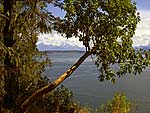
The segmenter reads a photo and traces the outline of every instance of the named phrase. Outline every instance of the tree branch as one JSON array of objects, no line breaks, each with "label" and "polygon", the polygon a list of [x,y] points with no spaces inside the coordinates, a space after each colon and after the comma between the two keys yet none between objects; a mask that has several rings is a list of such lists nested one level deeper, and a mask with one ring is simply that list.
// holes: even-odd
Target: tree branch
[{"label": "tree branch", "polygon": [[95,52],[95,48],[93,48],[89,51],[85,52],[83,56],[81,56],[77,62],[69,69],[61,75],[54,81],[45,86],[40,89],[39,89],[36,91],[28,98],[23,102],[21,106],[20,113],[25,113],[29,105],[35,101],[39,96],[43,96],[42,95],[47,93],[53,90],[59,85],[74,72],[87,57],[93,53],[94,50]]},{"label": "tree branch", "polygon": [[10,19],[6,16],[2,14],[0,14],[0,16],[8,20]]}]

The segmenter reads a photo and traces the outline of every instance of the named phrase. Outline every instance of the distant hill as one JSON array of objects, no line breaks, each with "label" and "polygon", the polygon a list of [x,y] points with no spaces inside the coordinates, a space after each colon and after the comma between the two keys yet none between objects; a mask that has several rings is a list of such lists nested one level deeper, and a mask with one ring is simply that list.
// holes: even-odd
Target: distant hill
[{"label": "distant hill", "polygon": [[76,45],[66,44],[62,44],[58,46],[56,45],[51,45],[53,44],[46,45],[42,43],[39,43],[37,46],[40,51],[50,51],[48,50],[53,51],[61,51],[59,50],[63,51],[72,50],[83,51],[86,49],[84,47],[80,47]]},{"label": "distant hill", "polygon": [[137,50],[141,48],[144,50],[150,50],[150,45],[142,45],[138,46],[133,47]]}]

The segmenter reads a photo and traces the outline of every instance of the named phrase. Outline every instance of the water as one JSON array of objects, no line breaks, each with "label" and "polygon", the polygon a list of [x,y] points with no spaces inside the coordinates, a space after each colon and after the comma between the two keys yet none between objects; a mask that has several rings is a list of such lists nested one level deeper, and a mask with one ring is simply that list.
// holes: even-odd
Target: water
[{"label": "water", "polygon": [[[118,92],[121,93],[125,93],[130,100],[135,101],[137,105],[136,109],[137,113],[150,113],[150,107],[149,109],[150,103],[150,79],[149,70],[144,71],[143,75],[139,75],[133,76],[135,75],[128,74],[120,79],[117,80],[116,84],[113,84],[108,81],[103,82],[99,82],[98,79],[98,72],[91,58],[89,56],[83,64],[81,64],[79,68],[67,79],[63,82],[63,86],[64,85],[72,91],[76,100],[80,102],[81,104],[85,105],[94,106],[92,107],[98,108],[100,105],[105,103],[113,98],[114,93]],[[49,56],[52,62],[52,69],[47,69],[44,74],[48,76],[51,80],[55,79],[73,65],[77,60],[83,53],[81,52],[51,52],[50,51]]]}]

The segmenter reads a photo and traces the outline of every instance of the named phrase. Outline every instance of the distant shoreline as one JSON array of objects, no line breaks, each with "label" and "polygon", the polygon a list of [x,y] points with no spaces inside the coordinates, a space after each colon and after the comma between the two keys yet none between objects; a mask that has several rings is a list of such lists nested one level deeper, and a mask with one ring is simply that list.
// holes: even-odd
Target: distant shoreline
[{"label": "distant shoreline", "polygon": [[62,52],[65,53],[74,53],[72,52],[84,53],[86,51],[82,50],[46,50],[44,51],[39,51],[41,52],[54,53]]}]

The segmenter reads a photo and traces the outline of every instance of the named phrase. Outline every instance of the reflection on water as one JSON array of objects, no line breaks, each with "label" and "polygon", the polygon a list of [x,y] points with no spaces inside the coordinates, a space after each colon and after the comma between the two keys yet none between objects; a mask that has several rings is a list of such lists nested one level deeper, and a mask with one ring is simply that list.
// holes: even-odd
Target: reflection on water
[{"label": "reflection on water", "polygon": [[[150,70],[147,69],[142,75],[134,75],[128,74],[125,76],[117,80],[116,84],[113,84],[108,81],[103,82],[99,82],[97,76],[98,78],[98,72],[91,58],[89,57],[69,78],[64,82],[62,83],[73,92],[75,97],[81,104],[92,105],[95,107],[99,107],[99,105],[105,103],[113,97],[114,93],[118,92],[122,92],[126,94],[128,98],[129,98],[137,103],[138,105],[137,107],[138,113],[150,113],[150,107],[149,109],[150,103],[150,89],[149,91],[150,83]],[[49,53],[49,57],[51,58],[52,62],[52,66],[53,66],[51,70],[46,70],[44,74],[48,76],[53,80],[55,79],[69,68],[83,53],[79,52],[56,52],[58,53],[52,52],[54,53]]]}]

